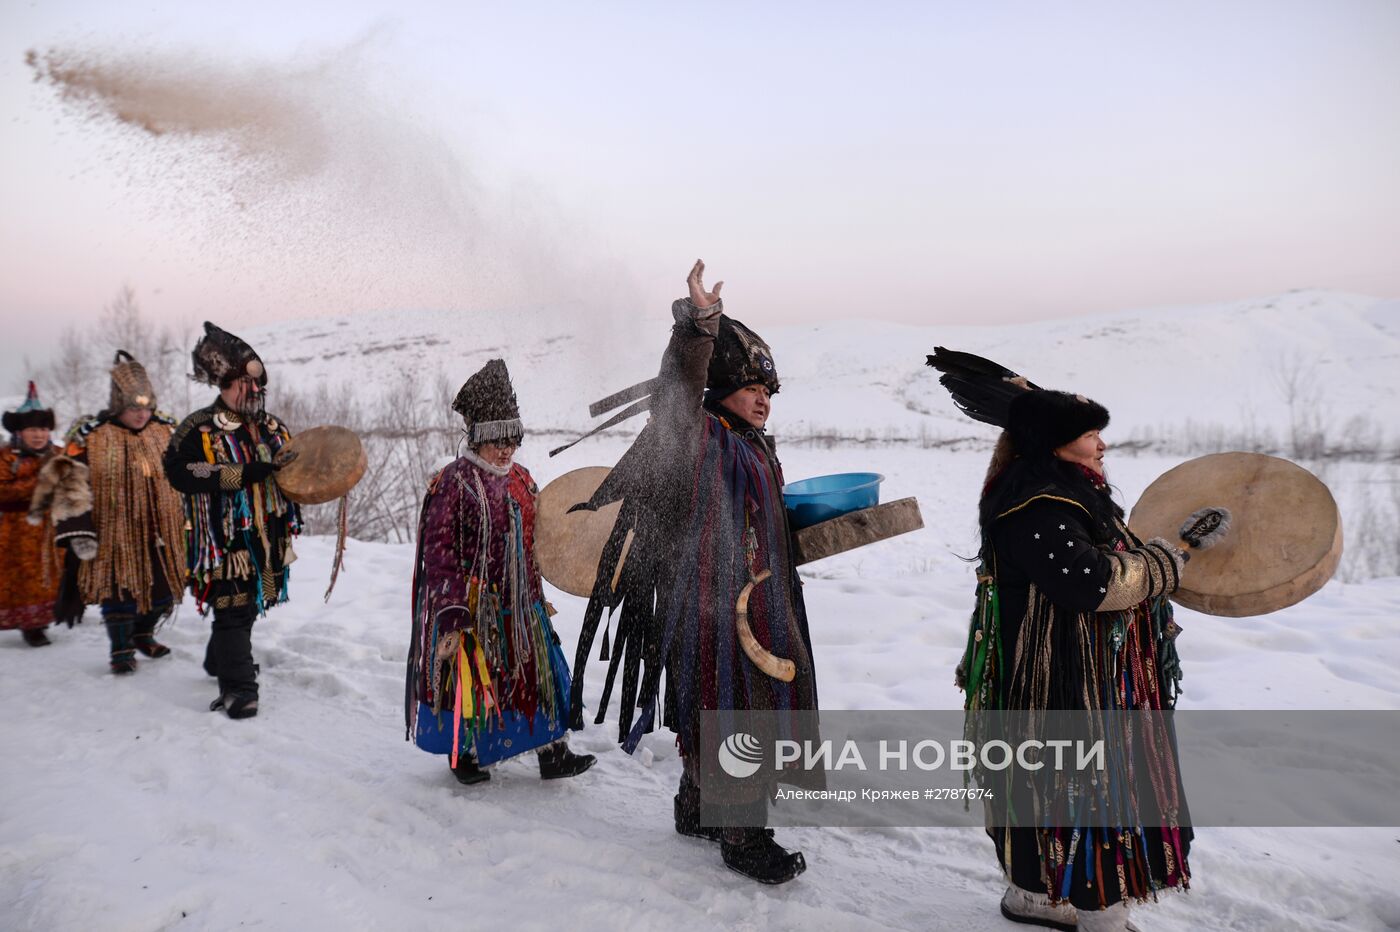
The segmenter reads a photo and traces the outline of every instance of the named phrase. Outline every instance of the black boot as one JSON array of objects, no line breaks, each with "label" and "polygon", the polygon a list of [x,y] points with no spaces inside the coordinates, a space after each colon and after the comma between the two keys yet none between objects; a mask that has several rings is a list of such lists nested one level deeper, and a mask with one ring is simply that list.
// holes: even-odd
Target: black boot
[{"label": "black boot", "polygon": [[541,779],[548,780],[574,777],[584,772],[596,763],[596,757],[592,755],[575,755],[569,749],[567,744],[557,742],[542,749],[538,753],[539,766]]},{"label": "black boot", "polygon": [[219,681],[219,697],[210,706],[211,711],[223,709],[233,719],[251,718],[257,714],[259,690],[257,681],[258,669],[251,654],[251,629],[256,617],[256,610],[249,606],[238,606],[225,609],[215,608],[211,630],[210,642],[206,657],[206,671],[212,670]]},{"label": "black boot", "polygon": [[210,711],[223,710],[230,719],[244,719],[257,716],[258,707],[258,699],[256,695],[240,695],[230,692],[223,694],[211,703]]},{"label": "black boot", "polygon": [[459,757],[457,765],[451,769],[457,780],[464,785],[472,785],[489,781],[491,777],[489,772],[480,768],[473,757],[469,754],[464,754]]},{"label": "black boot", "polygon": [[45,628],[41,628],[25,629],[22,632],[22,636],[25,643],[33,647],[49,646],[52,642],[46,635]]},{"label": "black boot", "polygon": [[793,879],[805,871],[805,860],[801,852],[790,852],[778,845],[771,835],[761,828],[726,829],[721,842],[722,859],[731,870],[764,884],[781,884]]},{"label": "black boot", "polygon": [[146,657],[155,658],[164,657],[170,653],[170,649],[155,640],[153,634],[156,625],[165,612],[159,610],[154,610],[137,617],[134,628],[133,639],[135,648]]},{"label": "black boot", "polygon": [[110,646],[110,666],[113,673],[120,675],[136,672],[137,664],[133,642],[133,632],[136,619],[135,615],[114,613],[103,616],[109,636]]}]

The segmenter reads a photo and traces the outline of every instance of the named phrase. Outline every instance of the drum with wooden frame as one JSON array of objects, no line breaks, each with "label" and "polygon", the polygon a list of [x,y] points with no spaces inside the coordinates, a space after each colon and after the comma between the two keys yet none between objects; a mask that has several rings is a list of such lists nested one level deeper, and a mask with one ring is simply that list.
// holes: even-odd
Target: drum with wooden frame
[{"label": "drum with wooden frame", "polygon": [[[584,467],[562,475],[544,487],[537,498],[534,539],[536,560],[542,576],[560,590],[586,598],[592,593],[602,551],[621,509],[622,501],[614,502],[596,511],[582,509],[570,512],[575,505],[589,500],[610,472],[608,467]],[[617,567],[619,575],[631,543],[630,533]]]},{"label": "drum with wooden frame", "polygon": [[[541,491],[537,502],[535,541],[536,558],[543,577],[559,589],[584,598],[591,596],[601,555],[622,505],[619,500],[594,512],[585,510],[568,512],[575,504],[588,501],[610,471],[607,467],[584,467],[558,477]],[[795,561],[799,566],[924,527],[916,499],[906,498],[842,515],[795,532]],[[630,531],[615,576],[619,576],[631,543]]]},{"label": "drum with wooden frame", "polygon": [[1212,615],[1235,617],[1262,615],[1295,604],[1320,589],[1334,574],[1343,551],[1342,525],[1337,505],[1328,487],[1309,471],[1287,460],[1256,453],[1229,452],[1205,456],[1185,462],[1163,474],[1147,488],[1132,511],[1128,524],[1140,539],[1161,537],[1177,543],[1184,520],[1200,507],[1225,507],[1231,514],[1229,533],[1209,550],[1193,551],[1183,574],[1181,587],[1170,597],[1183,606]]},{"label": "drum with wooden frame", "polygon": [[299,433],[279,452],[278,459],[287,463],[277,471],[276,480],[278,487],[287,498],[302,505],[322,504],[345,496],[362,478],[367,468],[367,457],[359,438],[353,431],[338,426],[322,426]]}]

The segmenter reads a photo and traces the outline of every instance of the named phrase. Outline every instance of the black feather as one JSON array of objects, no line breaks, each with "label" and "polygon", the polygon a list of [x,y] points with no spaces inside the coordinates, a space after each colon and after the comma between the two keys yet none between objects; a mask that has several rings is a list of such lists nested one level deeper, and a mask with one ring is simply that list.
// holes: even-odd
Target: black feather
[{"label": "black feather", "polygon": [[936,347],[934,354],[927,356],[927,365],[943,373],[939,381],[950,393],[956,406],[966,415],[976,420],[1005,428],[1011,401],[1025,391],[1040,388],[1012,370],[995,362],[973,354]]}]

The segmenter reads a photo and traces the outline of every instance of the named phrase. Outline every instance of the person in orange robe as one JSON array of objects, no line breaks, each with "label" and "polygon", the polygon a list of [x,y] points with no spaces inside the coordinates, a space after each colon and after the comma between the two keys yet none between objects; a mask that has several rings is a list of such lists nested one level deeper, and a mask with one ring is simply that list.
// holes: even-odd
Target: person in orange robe
[{"label": "person in orange robe", "polygon": [[3,428],[10,433],[10,442],[0,449],[0,556],[0,629],[20,631],[26,644],[37,647],[51,644],[45,630],[51,621],[62,572],[61,558],[54,544],[53,523],[44,520],[36,526],[25,520],[42,466],[61,451],[50,440],[55,423],[54,412],[41,404],[34,382],[29,383],[27,399],[16,410],[3,413]]}]

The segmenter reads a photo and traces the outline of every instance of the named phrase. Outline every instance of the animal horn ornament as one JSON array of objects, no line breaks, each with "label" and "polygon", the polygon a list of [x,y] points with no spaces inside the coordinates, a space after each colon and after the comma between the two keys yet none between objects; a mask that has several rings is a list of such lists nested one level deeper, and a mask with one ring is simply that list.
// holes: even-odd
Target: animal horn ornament
[{"label": "animal horn ornament", "polygon": [[759,643],[753,633],[748,620],[748,602],[754,586],[763,582],[771,576],[771,572],[766,569],[754,576],[741,590],[736,601],[736,630],[742,648],[750,660],[764,673],[783,682],[793,682],[797,669],[791,660],[777,657],[767,650]]}]

